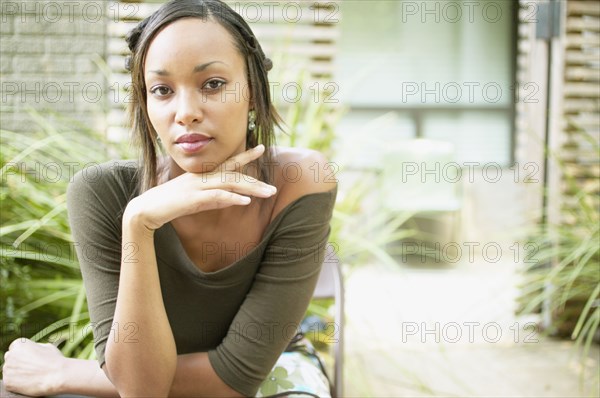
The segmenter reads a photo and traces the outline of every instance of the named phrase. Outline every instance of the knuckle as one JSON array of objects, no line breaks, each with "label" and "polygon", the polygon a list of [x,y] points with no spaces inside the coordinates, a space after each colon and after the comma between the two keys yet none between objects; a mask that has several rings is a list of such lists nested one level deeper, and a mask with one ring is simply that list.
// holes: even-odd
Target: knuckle
[{"label": "knuckle", "polygon": [[253,185],[259,183],[259,180],[249,175],[244,175],[244,180]]},{"label": "knuckle", "polygon": [[215,189],[210,191],[210,197],[211,201],[215,202],[219,202],[222,198],[224,191],[219,189]]},{"label": "knuckle", "polygon": [[231,184],[236,182],[236,175],[235,175],[231,173],[227,173],[226,175],[225,173],[225,182]]},{"label": "knuckle", "polygon": [[16,347],[20,347],[20,344],[26,340],[22,338],[16,338],[18,339],[13,340],[9,346],[9,350],[14,350],[18,348]]}]

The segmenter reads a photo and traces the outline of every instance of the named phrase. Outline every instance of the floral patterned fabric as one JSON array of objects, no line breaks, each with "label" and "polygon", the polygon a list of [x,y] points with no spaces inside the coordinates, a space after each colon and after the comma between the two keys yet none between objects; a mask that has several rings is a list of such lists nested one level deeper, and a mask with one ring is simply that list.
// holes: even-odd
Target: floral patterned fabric
[{"label": "floral patterned fabric", "polygon": [[268,376],[260,386],[256,396],[257,398],[268,397],[310,397],[331,398],[330,385],[329,381],[322,367],[322,361],[319,357],[316,351],[308,339],[300,335],[288,347],[285,352],[281,355]]}]

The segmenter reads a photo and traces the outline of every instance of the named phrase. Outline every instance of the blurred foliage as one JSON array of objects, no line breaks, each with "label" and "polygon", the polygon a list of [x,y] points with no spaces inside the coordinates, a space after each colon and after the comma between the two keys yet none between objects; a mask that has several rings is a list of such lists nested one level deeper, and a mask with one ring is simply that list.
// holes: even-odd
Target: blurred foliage
[{"label": "blurred foliage", "polygon": [[[600,319],[600,210],[597,205],[597,193],[587,192],[578,179],[570,174],[564,162],[558,156],[553,155],[561,166],[567,187],[566,192],[576,201],[576,206],[562,208],[562,220],[560,224],[543,223],[529,239],[534,243],[529,258],[534,260],[523,269],[524,282],[521,287],[520,313],[525,314],[537,311],[541,308],[551,315],[551,324],[547,333],[553,335],[570,338],[576,341],[578,347],[582,347],[582,359],[586,359],[594,337],[598,338]],[[586,136],[596,152],[600,149],[598,142],[581,130],[582,135]]]},{"label": "blurred foliage", "polygon": [[0,322],[2,326],[0,353],[4,353],[12,340],[20,336],[58,344],[65,355],[87,358],[94,354],[84,289],[66,212],[66,187],[73,175],[82,168],[106,161],[109,156],[119,157],[125,153],[123,148],[107,142],[98,134],[72,120],[64,120],[58,115],[52,115],[53,122],[34,111],[29,111],[32,121],[32,132],[27,134],[18,134],[1,129],[2,149],[0,156],[1,198],[0,229]]},{"label": "blurred foliage", "polygon": [[[345,165],[330,161],[331,171],[325,171],[325,165],[317,165],[322,173],[333,173],[329,177],[338,179],[338,195],[332,218],[329,241],[338,257],[345,266],[357,266],[374,259],[383,264],[397,268],[397,261],[386,248],[391,244],[416,235],[416,230],[406,228],[406,224],[413,213],[388,211],[381,209],[374,213],[366,210],[365,203],[367,196],[379,190],[380,180],[367,172],[350,185],[340,184],[339,178],[345,170]],[[294,96],[293,100],[275,96],[274,101],[278,109],[283,112],[284,130],[277,135],[277,144],[283,146],[310,148],[320,151],[329,160],[335,159],[336,128],[339,121],[347,110],[337,102],[336,94],[337,86],[332,83],[323,83],[319,84],[312,82],[309,87],[305,82],[309,81],[305,71],[294,80],[302,95]],[[394,255],[402,254],[396,251]]]}]

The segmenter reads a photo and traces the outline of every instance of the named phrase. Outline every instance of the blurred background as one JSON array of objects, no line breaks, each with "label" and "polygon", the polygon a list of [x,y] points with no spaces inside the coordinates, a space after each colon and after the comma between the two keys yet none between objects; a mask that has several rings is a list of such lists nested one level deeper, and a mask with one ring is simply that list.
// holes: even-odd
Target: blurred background
[{"label": "blurred background", "polygon": [[[600,288],[599,234],[600,152],[600,1],[550,0],[443,1],[365,0],[257,1],[240,0],[227,2],[250,23],[275,67],[270,73],[272,96],[287,126],[278,136],[279,145],[309,147],[323,151],[334,166],[340,186],[329,241],[342,267],[345,309],[342,326],[331,302],[311,304],[310,313],[325,322],[336,318],[336,326],[312,334],[332,367],[336,359],[325,352],[343,338],[343,396],[378,397],[496,396],[533,397],[599,396]],[[65,188],[76,170],[112,159],[137,156],[129,147],[124,108],[129,99],[130,78],[123,67],[128,50],[123,38],[132,27],[159,7],[162,1],[64,1],[2,1],[0,17],[1,150],[0,311],[2,353],[13,339],[20,336],[57,343],[65,355],[92,358],[94,354],[84,291],[66,217]],[[314,172],[327,171],[319,164]]]}]

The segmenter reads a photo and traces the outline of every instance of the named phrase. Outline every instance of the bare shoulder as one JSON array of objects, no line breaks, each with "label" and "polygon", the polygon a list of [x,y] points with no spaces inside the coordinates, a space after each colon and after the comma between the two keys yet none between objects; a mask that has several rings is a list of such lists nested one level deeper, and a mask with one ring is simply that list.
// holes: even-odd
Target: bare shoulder
[{"label": "bare shoulder", "polygon": [[303,196],[310,194],[331,191],[337,187],[337,182],[335,174],[335,166],[320,152],[315,150],[303,148],[277,147],[273,155],[275,183],[278,188],[278,192],[273,212],[273,218],[284,208],[289,204]]}]

